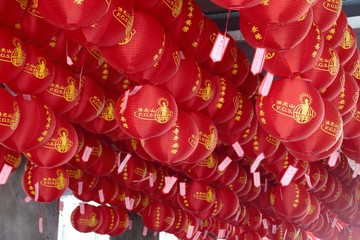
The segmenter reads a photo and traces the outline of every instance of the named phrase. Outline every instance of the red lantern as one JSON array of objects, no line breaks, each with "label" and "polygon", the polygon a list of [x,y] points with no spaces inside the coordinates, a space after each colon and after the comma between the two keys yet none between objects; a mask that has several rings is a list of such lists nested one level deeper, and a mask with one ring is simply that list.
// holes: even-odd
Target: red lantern
[{"label": "red lantern", "polygon": [[250,45],[255,48],[266,48],[270,50],[289,50],[293,48],[299,44],[305,38],[311,27],[313,18],[313,12],[310,8],[310,10],[298,19],[297,21],[279,25],[272,26],[267,24],[267,22],[262,22],[261,19],[255,18],[246,18],[246,15],[242,15],[240,19],[240,29],[246,41]]},{"label": "red lantern", "polygon": [[319,200],[312,194],[310,194],[310,205],[305,217],[299,220],[295,220],[296,225],[305,227],[308,226],[313,223],[319,218],[321,207]]},{"label": "red lantern", "polygon": [[74,228],[78,231],[84,233],[93,232],[100,228],[103,222],[103,217],[101,209],[92,205],[87,204],[83,204],[80,206],[76,207],[73,211],[71,215],[71,223]]},{"label": "red lantern", "polygon": [[22,181],[23,189],[28,196],[38,202],[52,202],[60,198],[65,192],[68,186],[69,182],[69,177],[64,167],[58,167],[49,169],[38,167],[30,167],[24,171]]},{"label": "red lantern", "polygon": [[344,227],[344,228],[339,232],[338,239],[350,240],[351,239],[356,239],[356,237],[358,237],[360,233],[360,228],[357,226],[350,226],[352,225]]},{"label": "red lantern", "polygon": [[25,65],[25,61],[27,56],[25,48],[23,43],[19,36],[13,31],[9,29],[4,27],[0,27],[0,33],[1,39],[0,44],[0,48],[7,53],[3,53],[0,58],[0,72],[7,72],[1,78],[1,83],[6,83],[14,78],[24,69]]},{"label": "red lantern", "polygon": [[40,1],[38,4],[38,8],[40,13],[45,19],[45,20],[58,27],[65,29],[74,29],[91,25],[95,23],[104,16],[109,9],[110,5],[110,2],[106,0],[94,2],[90,1],[86,1],[84,2],[64,0],[62,1],[53,1]]},{"label": "red lantern", "polygon": [[221,189],[216,189],[216,193],[217,195],[221,195],[222,203],[222,208],[220,208],[220,210],[216,215],[217,218],[225,220],[230,218],[234,215],[235,215],[239,208],[239,200],[235,193],[236,192],[234,192],[228,188],[219,188]]},{"label": "red lantern", "polygon": [[192,98],[196,95],[200,88],[202,79],[200,67],[196,61],[190,57],[186,57],[185,59],[180,60],[180,64],[178,72],[171,79],[161,86],[166,89],[170,92],[177,102],[183,102]]},{"label": "red lantern", "polygon": [[239,105],[239,101],[237,91],[235,87],[231,81],[222,77],[216,77],[214,98],[206,108],[201,110],[210,117],[215,124],[225,122],[231,119],[236,113]]},{"label": "red lantern", "polygon": [[186,226],[183,231],[180,232],[175,235],[177,237],[180,239],[193,239],[193,238],[196,234],[198,231],[200,227],[200,222],[198,218],[194,215],[192,214],[188,214],[188,219],[186,225]]},{"label": "red lantern", "polygon": [[282,77],[295,76],[304,72],[312,68],[316,63],[319,59],[323,50],[324,44],[323,38],[321,33],[318,27],[313,23],[310,30],[307,35],[297,46],[290,50],[286,51],[269,51],[266,55],[264,65],[264,69],[268,71],[277,76]]},{"label": "red lantern", "polygon": [[122,41],[131,35],[134,19],[134,15],[133,6],[127,1],[120,2],[118,1],[110,1],[110,6],[106,11],[104,16],[97,20],[96,23],[78,28],[77,29],[68,31],[69,37],[80,44],[84,46],[91,47],[99,47],[112,46]]},{"label": "red lantern", "polygon": [[128,214],[125,210],[121,208],[117,208],[116,210],[119,216],[119,221],[117,226],[115,226],[115,229],[109,233],[107,233],[111,236],[114,236],[119,235],[123,233],[127,230],[128,230],[129,225],[130,221],[129,215]]},{"label": "red lantern", "polygon": [[250,65],[246,55],[245,54],[241,48],[237,48],[237,57],[235,62],[230,69],[229,68],[226,72],[222,73],[223,76],[233,82],[236,87],[238,87],[242,84],[243,84],[249,73],[249,71]]},{"label": "red lantern", "polygon": [[316,1],[312,8],[314,12],[314,20],[313,20],[319,27],[322,32],[324,32],[330,28],[337,20],[339,16],[342,9],[342,2],[333,2],[331,3],[325,0],[318,0],[320,1]]},{"label": "red lantern", "polygon": [[50,139],[41,146],[32,150],[25,152],[24,154],[27,159],[37,165],[42,167],[46,167],[50,168],[60,166],[66,163],[71,160],[77,151],[78,145],[78,141],[77,134],[74,128],[68,122],[61,118],[56,116],[56,124],[55,129]]},{"label": "red lantern", "polygon": [[147,170],[145,162],[140,158],[135,155],[127,155],[123,157],[122,156],[120,162],[124,161],[126,159],[124,158],[129,158],[121,171],[119,173],[119,170],[114,172],[113,177],[118,183],[124,186],[129,186],[133,183],[140,181],[145,177]]},{"label": "red lantern", "polygon": [[173,210],[170,206],[165,203],[159,202],[154,202],[151,204],[143,211],[142,218],[144,225],[145,226],[149,229],[157,232],[166,231],[173,225],[175,219],[175,215]]},{"label": "red lantern", "polygon": [[183,0],[183,6],[181,12],[175,21],[166,28],[166,31],[168,31],[181,49],[188,47],[199,37],[202,32],[202,26],[204,22],[204,17],[203,13],[197,3],[193,0]]},{"label": "red lantern", "polygon": [[80,75],[83,73],[89,74],[95,71],[100,68],[102,64],[104,64],[105,60],[104,58],[98,50],[83,47],[79,47],[79,51],[74,54],[69,56],[72,62],[71,64],[67,63],[69,66],[70,70],[76,73],[81,73]]},{"label": "red lantern", "polygon": [[[214,174],[210,176],[209,176],[208,180],[212,180],[211,184],[220,188],[221,187],[227,186],[233,182],[236,178],[238,176],[239,170],[239,166],[237,162],[235,161],[231,161],[229,165],[223,170],[219,170],[219,168],[217,168]],[[219,162],[219,167],[223,162],[228,160],[228,157],[222,154],[218,154]]]},{"label": "red lantern", "polygon": [[75,168],[71,167],[68,165],[64,165],[69,176],[69,189],[78,194],[78,195],[82,195],[82,193],[86,193],[89,192],[94,189],[97,184],[99,180],[99,177],[91,175],[79,168]]},{"label": "red lantern", "polygon": [[99,181],[92,193],[92,198],[90,199],[100,204],[109,204],[114,201],[116,200],[116,198],[119,194],[119,188],[118,184],[113,181],[113,179],[107,176],[99,177]]},{"label": "red lantern", "polygon": [[117,165],[117,158],[118,154],[114,149],[114,148],[108,145],[104,144],[102,144],[102,152],[100,156],[98,161],[93,165],[90,167],[85,168],[85,171],[95,176],[104,176],[108,175],[113,171],[114,171]]},{"label": "red lantern", "polygon": [[324,105],[321,97],[318,91],[308,82],[302,79],[297,78],[293,79],[280,79],[272,83],[272,88],[269,94],[265,97],[261,96],[257,99],[256,106],[256,112],[261,127],[270,134],[279,140],[288,141],[295,141],[304,139],[314,133],[323,120],[324,114]]},{"label": "red lantern", "polygon": [[183,0],[176,1],[172,1],[166,0],[164,1],[156,1],[156,3],[149,9],[148,9],[157,19],[162,25],[164,27],[166,27],[172,24],[179,16],[183,10]]},{"label": "red lantern", "polygon": [[238,173],[236,177],[228,186],[229,188],[237,194],[241,192],[246,186],[248,176],[245,169],[239,163],[238,165],[238,169],[239,169]]},{"label": "red lantern", "polygon": [[324,37],[325,41],[329,42],[333,48],[335,48],[340,45],[340,43],[345,33],[345,31],[344,31],[348,24],[347,18],[346,14],[344,10],[341,10],[340,13],[337,18],[336,21],[333,22],[331,27],[327,30],[323,32]]},{"label": "red lantern", "polygon": [[23,15],[27,7],[28,3],[28,1],[12,1],[2,0],[0,4],[0,21],[7,24],[12,25],[10,24],[15,24],[19,18]]},{"label": "red lantern", "polygon": [[218,159],[217,155],[213,151],[209,156],[198,162],[195,166],[191,168],[186,171],[186,175],[190,177],[193,180],[203,180],[207,179],[214,174],[218,166]]},{"label": "red lantern", "polygon": [[126,133],[132,137],[142,139],[159,136],[169,130],[177,119],[178,109],[174,99],[166,90],[149,85],[145,85],[136,87],[120,96],[116,104],[115,113],[116,120],[120,128],[122,128]]},{"label": "red lantern", "polygon": [[273,188],[270,197],[271,201],[270,202],[273,209],[276,214],[287,219],[297,218],[305,215],[308,209],[310,202],[310,197],[305,187],[292,182],[287,186],[282,186],[279,184]]},{"label": "red lantern", "polygon": [[216,146],[218,136],[216,127],[212,120],[201,113],[191,112],[189,115],[195,122],[198,127],[199,131],[199,139],[198,144],[195,150],[185,161],[185,162],[190,163],[196,163],[202,160],[210,155],[215,148]]},{"label": "red lantern", "polygon": [[344,132],[344,139],[348,139],[355,138],[360,136],[360,114],[360,100],[358,100],[355,109],[352,110],[352,112],[354,112],[353,116],[350,121],[346,124],[345,124],[343,128]]},{"label": "red lantern", "polygon": [[55,75],[53,81],[47,89],[41,93],[36,96],[44,101],[54,112],[55,114],[59,115],[64,113],[68,111],[74,107],[79,97],[80,91],[79,79],[70,71],[65,67],[59,64],[55,66]]},{"label": "red lantern", "polygon": [[246,205],[245,210],[245,216],[243,220],[241,221],[240,225],[242,229],[247,230],[255,230],[259,229],[259,228],[262,223],[262,215],[260,211],[255,207],[251,205]]},{"label": "red lantern", "polygon": [[357,38],[355,33],[351,26],[347,25],[345,28],[344,33],[344,35],[339,45],[339,46],[336,47],[335,50],[338,54],[342,65],[345,65],[350,59],[356,50],[357,48]]},{"label": "red lantern", "polygon": [[356,73],[355,73],[358,68],[359,68],[360,64],[360,53],[359,49],[356,49],[354,53],[347,63],[344,65],[344,69],[345,71],[350,73],[351,74],[355,77],[356,77]]},{"label": "red lantern", "polygon": [[164,50],[165,40],[165,36],[164,31],[160,24],[156,19],[144,12],[135,9],[134,14],[134,21],[132,30],[124,40],[113,46],[107,47],[102,47],[99,49],[109,64],[116,69],[127,74],[142,71],[156,64],[161,58]]},{"label": "red lantern", "polygon": [[31,150],[41,146],[48,141],[49,141],[54,131],[56,123],[55,115],[54,114],[49,107],[37,99],[33,98],[29,100],[25,100],[22,96],[15,97],[18,107],[14,116],[13,114],[13,121],[16,122],[19,117],[19,113],[21,115],[20,120],[18,126],[11,136],[1,143],[2,145],[8,148],[19,152],[23,152]]},{"label": "red lantern", "polygon": [[170,130],[160,136],[142,140],[141,144],[147,153],[153,158],[158,161],[162,163],[169,164],[180,162],[189,157],[194,152],[197,147],[199,139],[199,130],[194,120],[185,112],[179,111],[178,118],[175,122]]},{"label": "red lantern", "polygon": [[263,77],[261,74],[255,75],[255,76],[252,74],[248,74],[247,78],[245,80],[238,88],[239,91],[249,98],[251,98],[255,96],[255,95],[258,91],[258,89],[262,81]]},{"label": "red lantern", "polygon": [[344,86],[345,82],[345,72],[342,66],[340,65],[339,71],[335,79],[332,84],[328,87],[320,91],[322,98],[327,100],[330,101],[334,100],[341,92]]},{"label": "red lantern", "polygon": [[[248,19],[257,19],[265,24],[274,25],[279,25],[297,21],[299,19],[306,13],[308,12],[314,1],[308,1],[302,0],[295,3],[291,3],[285,0],[280,1],[272,2],[267,2],[259,4],[253,7],[244,9],[240,9],[240,14]],[[290,14],[282,14],[285,12]]]},{"label": "red lantern", "polygon": [[129,211],[133,211],[137,208],[140,203],[141,199],[141,193],[138,191],[133,190],[127,187],[120,185],[118,186],[119,190],[117,196],[111,201],[108,203],[111,205],[120,207]]},{"label": "red lantern", "polygon": [[188,220],[188,214],[180,208],[173,207],[174,212],[175,216],[174,222],[172,226],[167,230],[167,232],[172,234],[176,234],[184,230],[187,224]]},{"label": "red lantern", "polygon": [[0,136],[0,142],[4,141],[5,140],[12,135],[18,126],[20,119],[20,113],[19,106],[16,100],[9,92],[2,88],[0,88],[0,96],[1,100],[0,107],[0,112],[2,113],[2,117],[0,120],[0,127],[1,131]]},{"label": "red lantern", "polygon": [[116,210],[115,208],[110,207],[106,205],[101,205],[97,207],[100,209],[100,210],[103,216],[103,221],[102,223],[98,229],[93,232],[95,232],[99,234],[109,234],[116,229],[119,224],[119,214]]},{"label": "red lantern", "polygon": [[326,182],[324,186],[318,191],[314,192],[314,194],[317,198],[317,199],[321,200],[329,198],[331,196],[335,189],[335,179],[332,174],[328,174],[328,177]]},{"label": "red lantern", "polygon": [[[96,82],[103,87],[106,87],[111,88],[123,81],[124,85],[125,86],[129,86],[130,80],[113,68],[106,62],[105,62],[101,65],[102,66],[93,72],[91,72],[91,75]],[[128,88],[124,89],[127,90]],[[116,91],[115,88],[114,91]]]},{"label": "red lantern", "polygon": [[219,6],[223,8],[234,10],[239,10],[244,8],[248,8],[259,4],[261,3],[261,0],[222,0],[210,0],[214,3]]}]

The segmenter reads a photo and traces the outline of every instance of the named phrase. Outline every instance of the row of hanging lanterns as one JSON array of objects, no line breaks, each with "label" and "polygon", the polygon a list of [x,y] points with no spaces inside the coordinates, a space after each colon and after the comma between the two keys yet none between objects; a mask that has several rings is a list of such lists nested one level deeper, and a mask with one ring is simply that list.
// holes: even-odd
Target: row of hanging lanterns
[{"label": "row of hanging lanterns", "polygon": [[[194,0],[70,1],[49,0],[45,1],[2,1],[0,5],[0,71],[6,73],[1,76],[0,130],[0,183],[4,184],[9,176],[20,164],[23,155],[27,160],[22,186],[29,198],[44,203],[58,200],[68,188],[82,202],[73,212],[69,220],[79,232],[93,232],[115,236],[124,233],[131,226],[128,212],[139,214],[144,222],[143,236],[148,230],[169,232],[181,239],[262,239],[307,239],[314,236],[321,239],[350,239],[360,230],[359,197],[360,144],[359,115],[360,57],[355,33],[348,24],[340,1],[285,1],[245,0],[211,1],[222,7],[240,12],[240,29],[245,39],[256,51],[251,66],[243,51],[229,35],[218,28],[213,21],[205,16]],[[348,158],[357,162],[355,169],[350,166]],[[97,207],[89,205],[90,200],[99,203]]]}]

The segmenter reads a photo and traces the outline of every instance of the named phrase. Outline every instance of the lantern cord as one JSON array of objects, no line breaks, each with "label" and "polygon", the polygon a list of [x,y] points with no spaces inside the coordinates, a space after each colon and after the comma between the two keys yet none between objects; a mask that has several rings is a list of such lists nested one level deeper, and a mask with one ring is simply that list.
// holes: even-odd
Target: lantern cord
[{"label": "lantern cord", "polygon": [[225,29],[224,36],[226,36],[228,28],[229,21],[231,13],[231,9],[228,9],[228,14],[227,15]]}]

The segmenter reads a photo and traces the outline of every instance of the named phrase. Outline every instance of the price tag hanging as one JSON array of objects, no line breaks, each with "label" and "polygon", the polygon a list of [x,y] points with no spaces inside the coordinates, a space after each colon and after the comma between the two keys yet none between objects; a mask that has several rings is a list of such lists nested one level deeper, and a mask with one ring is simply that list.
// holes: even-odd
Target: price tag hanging
[{"label": "price tag hanging", "polygon": [[266,49],[264,48],[256,48],[255,53],[251,66],[251,72],[255,75],[259,74],[262,71],[265,59],[266,53]]}]

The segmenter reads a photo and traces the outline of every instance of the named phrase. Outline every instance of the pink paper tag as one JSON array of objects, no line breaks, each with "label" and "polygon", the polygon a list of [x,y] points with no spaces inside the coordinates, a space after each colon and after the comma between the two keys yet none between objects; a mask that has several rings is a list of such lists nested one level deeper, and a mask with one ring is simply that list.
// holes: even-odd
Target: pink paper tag
[{"label": "pink paper tag", "polygon": [[126,109],[129,96],[130,90],[126,90],[128,91],[125,91],[124,95],[124,99],[121,105],[121,112],[123,113]]},{"label": "pink paper tag", "polygon": [[128,229],[131,230],[132,230],[133,222],[134,221],[130,220],[129,221]]},{"label": "pink paper tag", "polygon": [[84,162],[88,162],[91,154],[93,150],[94,149],[88,146],[86,146],[82,156],[82,161]]},{"label": "pink paper tag", "polygon": [[253,175],[254,186],[256,187],[260,187],[261,185],[260,172],[254,172]]},{"label": "pink paper tag", "polygon": [[220,62],[223,58],[225,51],[230,40],[230,38],[226,36],[219,33],[218,34],[214,44],[210,54],[210,58],[211,58],[213,62]]},{"label": "pink paper tag", "polygon": [[220,238],[224,238],[225,236],[225,229],[220,229],[218,233],[218,238],[217,236],[218,240]]},{"label": "pink paper tag", "polygon": [[262,71],[265,59],[266,51],[266,49],[264,48],[256,48],[255,54],[251,65],[251,72],[255,75],[259,74]]},{"label": "pink paper tag", "polygon": [[10,175],[13,168],[13,167],[6,164],[4,164],[2,170],[1,168],[0,177],[0,185],[5,185],[8,180]]},{"label": "pink paper tag", "polygon": [[118,173],[121,173],[125,167],[127,163],[130,159],[132,155],[129,153],[128,153],[125,158],[121,163],[119,166],[118,171]]},{"label": "pink paper tag", "polygon": [[145,237],[146,235],[147,237],[148,232],[148,228],[144,226],[143,229],[142,235]]},{"label": "pink paper tag", "polygon": [[352,178],[356,178],[360,171],[360,164],[356,164],[355,167],[354,171],[352,175]]},{"label": "pink paper tag", "polygon": [[70,56],[66,56],[66,61],[69,66],[70,66],[74,65],[74,63],[71,58]]},{"label": "pink paper tag", "polygon": [[162,190],[164,194],[168,194],[171,190],[175,184],[178,179],[178,178],[173,176],[169,177],[170,176],[165,176],[165,185]]},{"label": "pink paper tag", "polygon": [[59,211],[63,211],[64,209],[64,202],[61,200],[59,200]]},{"label": "pink paper tag", "polygon": [[227,168],[232,161],[232,160],[231,158],[227,156],[219,165],[218,168],[218,170],[222,172],[223,171]]},{"label": "pink paper tag", "polygon": [[179,51],[180,58],[181,60],[185,60],[185,57],[183,51]]},{"label": "pink paper tag", "polygon": [[262,222],[264,229],[268,229],[269,227],[269,223],[268,225],[267,219],[263,219]]},{"label": "pink paper tag", "polygon": [[334,228],[336,227],[337,222],[337,218],[335,218],[332,222],[331,227]]},{"label": "pink paper tag", "polygon": [[309,188],[312,189],[313,188],[311,180],[309,175],[307,174],[303,175],[305,176],[306,181]]},{"label": "pink paper tag", "polygon": [[85,207],[84,203],[80,203],[80,213],[82,216],[85,212]]},{"label": "pink paper tag", "polygon": [[28,196],[24,199],[24,202],[28,203],[31,202],[32,198]]},{"label": "pink paper tag", "polygon": [[132,96],[139,92],[142,88],[144,86],[140,85],[135,86],[129,93],[129,96]]},{"label": "pink paper tag", "polygon": [[24,94],[22,95],[24,100],[27,101],[31,101],[32,100],[32,96],[27,94]]},{"label": "pink paper tag", "polygon": [[275,234],[276,233],[278,229],[277,225],[272,225],[272,233]]},{"label": "pink paper tag", "polygon": [[104,196],[103,188],[102,190],[101,188],[98,192],[100,202],[103,203],[105,201]]},{"label": "pink paper tag", "polygon": [[259,92],[261,96],[267,96],[269,92],[272,85],[273,79],[274,79],[274,75],[272,73],[268,72],[267,72],[260,86],[259,87]]},{"label": "pink paper tag", "polygon": [[238,209],[235,219],[235,221],[238,221],[240,216],[241,211],[239,210]]},{"label": "pink paper tag", "polygon": [[205,239],[206,238],[208,234],[208,230],[205,230],[203,235],[202,238]]},{"label": "pink paper tag", "polygon": [[154,185],[154,177],[153,173],[149,173],[149,183],[150,187],[153,187]]},{"label": "pink paper tag", "polygon": [[194,226],[193,225],[189,225],[188,227],[188,231],[186,236],[187,238],[191,238],[193,234],[194,228]]},{"label": "pink paper tag", "polygon": [[122,152],[120,151],[117,155],[117,167],[119,167],[121,163],[121,156]]},{"label": "pink paper tag", "polygon": [[328,164],[330,167],[334,167],[336,164],[339,158],[340,154],[340,153],[341,152],[337,151],[331,155],[329,159]]},{"label": "pink paper tag", "polygon": [[265,157],[263,153],[262,153],[260,154],[259,154],[251,166],[250,171],[252,173],[254,173],[257,169],[259,166],[261,162]]},{"label": "pink paper tag", "polygon": [[36,202],[38,200],[39,196],[39,183],[37,182],[34,187],[35,189],[35,198],[34,198]]},{"label": "pink paper tag", "polygon": [[290,165],[285,172],[282,177],[280,182],[282,186],[288,186],[292,180],[298,170],[298,168],[294,167],[291,165]]},{"label": "pink paper tag", "polygon": [[154,231],[156,232],[153,232],[153,237],[156,237],[158,233],[159,232]]},{"label": "pink paper tag", "polygon": [[194,240],[198,240],[200,237],[201,233],[202,232],[198,231],[197,232],[193,238]]},{"label": "pink paper tag", "polygon": [[244,152],[240,144],[238,143],[240,142],[236,142],[232,144],[232,146],[235,151],[239,157],[243,157],[244,156]]},{"label": "pink paper tag", "polygon": [[235,237],[235,240],[239,240],[239,236],[237,234]]},{"label": "pink paper tag", "polygon": [[180,194],[181,196],[185,196],[186,194],[186,183],[184,182],[180,182],[179,187],[180,185]]},{"label": "pink paper tag", "polygon": [[78,195],[82,195],[83,191],[83,183],[84,182],[80,181],[78,183],[78,192],[77,190]]},{"label": "pink paper tag", "polygon": [[43,233],[43,217],[39,217],[39,222],[38,220],[39,227],[38,225],[39,229],[39,233]]}]

